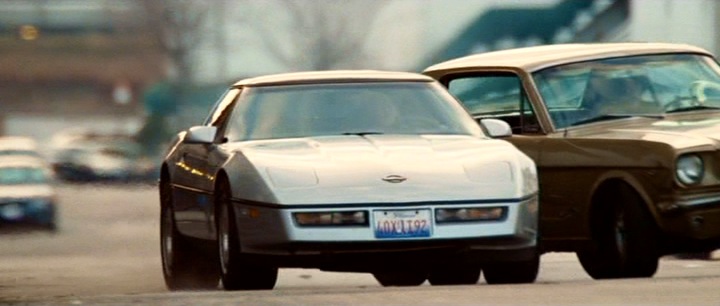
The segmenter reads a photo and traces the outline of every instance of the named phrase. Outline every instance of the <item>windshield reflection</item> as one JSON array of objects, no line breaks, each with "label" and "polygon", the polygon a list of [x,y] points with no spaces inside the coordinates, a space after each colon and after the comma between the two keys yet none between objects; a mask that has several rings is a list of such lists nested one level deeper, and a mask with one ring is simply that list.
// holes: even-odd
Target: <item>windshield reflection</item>
[{"label": "windshield reflection", "polygon": [[398,134],[444,134],[481,135],[477,124],[436,84],[421,82],[364,82],[366,83],[289,85],[250,88],[241,96],[228,124],[228,141],[234,141],[339,135]]},{"label": "windshield reflection", "polygon": [[584,123],[595,122],[592,118],[627,117],[641,116],[646,117],[661,118],[664,113],[711,109],[720,107],[720,70],[716,62],[705,56],[694,54],[667,54],[659,55],[624,57],[576,63],[549,68],[532,74],[556,128],[563,128]]}]

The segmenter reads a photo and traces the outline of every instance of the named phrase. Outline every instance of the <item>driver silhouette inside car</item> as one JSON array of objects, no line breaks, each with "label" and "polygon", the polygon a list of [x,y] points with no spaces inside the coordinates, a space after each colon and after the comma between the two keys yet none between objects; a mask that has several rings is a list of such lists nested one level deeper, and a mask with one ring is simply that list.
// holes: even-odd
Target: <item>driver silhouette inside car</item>
[{"label": "driver silhouette inside car", "polygon": [[590,78],[586,92],[584,103],[589,108],[597,115],[606,114],[643,114],[658,113],[661,109],[653,97],[642,77],[624,76],[618,77],[601,76],[597,75]]}]

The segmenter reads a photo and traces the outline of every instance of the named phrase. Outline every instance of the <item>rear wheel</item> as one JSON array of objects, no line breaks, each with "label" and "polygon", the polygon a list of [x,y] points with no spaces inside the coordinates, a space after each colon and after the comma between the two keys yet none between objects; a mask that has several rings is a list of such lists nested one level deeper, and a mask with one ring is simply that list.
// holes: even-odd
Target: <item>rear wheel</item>
[{"label": "rear wheel", "polygon": [[378,282],[383,286],[418,286],[425,282],[428,276],[428,273],[424,271],[400,270],[398,271],[391,271],[373,272],[373,275]]},{"label": "rear wheel", "polygon": [[277,279],[278,272],[278,268],[251,262],[246,259],[241,252],[238,234],[234,215],[230,201],[231,196],[229,186],[226,182],[222,182],[216,190],[216,204],[218,208],[217,224],[218,228],[217,232],[218,250],[220,260],[221,276],[223,287],[227,290],[266,290],[273,289]]},{"label": "rear wheel", "polygon": [[454,265],[447,265],[437,266],[433,268],[428,277],[428,280],[431,285],[463,285],[476,284],[481,276],[481,269],[479,266],[467,265]]},{"label": "rear wheel", "polygon": [[164,279],[168,289],[173,290],[186,290],[217,289],[219,277],[217,265],[217,261],[206,257],[198,251],[178,232],[174,221],[172,207],[172,200],[169,185],[165,182],[161,182],[160,188],[161,192],[161,221],[160,229],[161,255]]},{"label": "rear wheel", "polygon": [[656,227],[650,215],[642,206],[642,202],[637,195],[629,187],[625,187],[620,190],[621,198],[604,199],[607,204],[606,210],[600,211],[593,217],[597,221],[592,224],[592,235],[596,245],[591,249],[577,252],[578,259],[587,273],[595,279],[625,278],[636,277],[652,277],[657,270],[659,258]]},{"label": "rear wheel", "polygon": [[526,261],[514,262],[503,262],[491,264],[483,267],[484,276],[487,283],[490,284],[510,284],[533,283],[536,279],[538,274],[540,262],[540,255],[536,255],[531,259]]}]

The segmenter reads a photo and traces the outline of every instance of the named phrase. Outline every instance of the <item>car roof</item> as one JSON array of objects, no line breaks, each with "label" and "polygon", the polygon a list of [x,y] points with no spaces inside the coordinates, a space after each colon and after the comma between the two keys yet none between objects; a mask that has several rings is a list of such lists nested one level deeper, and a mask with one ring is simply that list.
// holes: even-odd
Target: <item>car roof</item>
[{"label": "car roof", "polygon": [[493,67],[503,67],[521,69],[532,72],[549,67],[564,64],[595,59],[650,54],[679,53],[692,53],[713,56],[709,51],[692,45],[671,43],[627,42],[614,43],[556,44],[512,49],[483,53],[457,58],[430,66],[424,72],[432,75],[434,71],[459,70],[470,68]]},{"label": "car roof", "polygon": [[46,161],[40,158],[31,156],[13,155],[15,156],[0,156],[0,168],[7,167],[28,167],[47,168],[47,164]]},{"label": "car roof", "polygon": [[294,72],[268,75],[244,79],[236,82],[233,87],[256,86],[288,85],[301,84],[320,84],[358,82],[394,82],[398,81],[421,82],[433,82],[433,79],[418,73],[393,71],[365,70],[329,70],[325,71],[316,71]]},{"label": "car roof", "polygon": [[37,149],[38,145],[35,139],[29,137],[19,136],[2,136],[0,139],[0,149],[18,149],[33,150]]}]

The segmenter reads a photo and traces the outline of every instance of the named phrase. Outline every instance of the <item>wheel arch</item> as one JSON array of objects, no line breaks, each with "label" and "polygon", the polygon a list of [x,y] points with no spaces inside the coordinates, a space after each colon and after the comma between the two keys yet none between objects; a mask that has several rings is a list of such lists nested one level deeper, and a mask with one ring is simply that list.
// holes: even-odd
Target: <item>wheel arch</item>
[{"label": "wheel arch", "polygon": [[[216,174],[215,176],[215,180],[213,186],[213,205],[215,220],[217,220],[217,218],[219,210],[219,205],[215,205],[217,200],[217,194],[216,192],[218,189],[219,184],[229,184],[229,177],[227,173],[224,169],[220,169]],[[232,188],[231,191],[232,193]]]},{"label": "wheel arch", "polygon": [[[158,183],[158,190],[160,194],[162,192],[163,184],[171,182],[170,181],[170,175],[168,167],[166,163],[163,163],[161,166],[159,178]],[[161,197],[160,203],[159,203],[162,209],[166,204]],[[162,198],[162,193],[161,196]]]},{"label": "wheel arch", "polygon": [[645,191],[640,182],[631,175],[621,171],[611,171],[600,177],[592,188],[589,209],[587,216],[589,231],[592,234],[593,225],[601,219],[596,216],[601,215],[607,210],[603,209],[609,204],[615,204],[624,201],[630,200],[637,201],[644,212],[648,214],[657,229],[658,225],[656,216],[657,212],[652,204],[652,200]]}]

